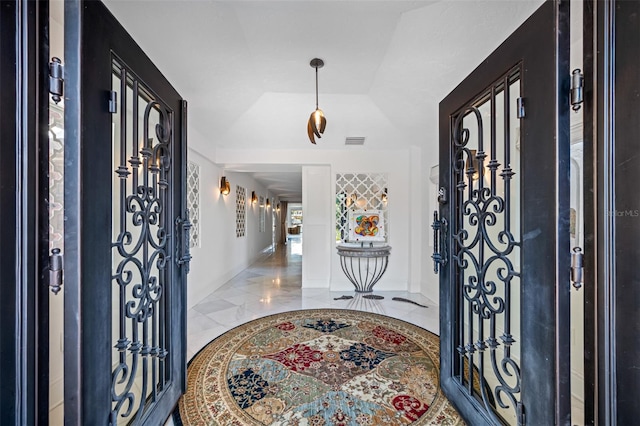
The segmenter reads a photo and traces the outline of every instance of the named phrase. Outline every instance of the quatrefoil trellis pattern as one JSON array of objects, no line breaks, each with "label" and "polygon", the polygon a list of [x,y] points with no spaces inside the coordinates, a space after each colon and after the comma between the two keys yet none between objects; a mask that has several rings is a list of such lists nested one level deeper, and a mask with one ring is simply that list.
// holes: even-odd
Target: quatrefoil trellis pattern
[{"label": "quatrefoil trellis pattern", "polygon": [[190,221],[192,225],[190,229],[190,240],[189,244],[191,248],[200,247],[200,226],[199,228],[200,205],[199,201],[200,166],[192,162],[188,162],[187,171],[187,201]]},{"label": "quatrefoil trellis pattern", "polygon": [[246,189],[240,186],[236,186],[236,236],[239,238],[245,236],[246,222]]},{"label": "quatrefoil trellis pattern", "polygon": [[336,173],[336,241],[346,241],[349,233],[348,227],[349,223],[348,218],[348,214],[349,210],[381,210],[384,214],[384,226],[386,230],[387,239],[389,234],[388,217],[387,206],[388,202],[387,183],[387,173]]}]

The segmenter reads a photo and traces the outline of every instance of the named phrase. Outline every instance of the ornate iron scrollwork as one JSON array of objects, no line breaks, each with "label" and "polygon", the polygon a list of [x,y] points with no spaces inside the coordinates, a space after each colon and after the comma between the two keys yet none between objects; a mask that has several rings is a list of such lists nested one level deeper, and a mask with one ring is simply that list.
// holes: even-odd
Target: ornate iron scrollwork
[{"label": "ornate iron scrollwork", "polygon": [[[112,406],[110,424],[115,425],[120,417],[130,424],[139,423],[148,407],[158,399],[170,379],[167,366],[169,351],[164,298],[171,273],[170,252],[173,222],[171,216],[172,183],[170,171],[172,166],[171,150],[173,113],[160,102],[149,98],[149,93],[122,67],[120,76],[122,105],[126,105],[127,92],[133,95],[133,126],[127,127],[127,113],[119,115],[121,133],[115,142],[119,166],[114,171],[120,183],[116,183],[114,197],[119,199],[113,211],[116,238],[113,244],[113,265],[114,299],[120,302],[114,306],[114,332],[118,335],[111,386]],[[139,123],[138,104],[147,103]],[[148,134],[155,129],[155,139]],[[142,124],[142,138],[139,130]]]},{"label": "ornate iron scrollwork", "polygon": [[[484,404],[487,412],[497,420],[507,412],[514,417],[520,404],[519,398],[521,379],[518,358],[514,358],[512,349],[517,340],[512,331],[512,314],[519,312],[519,305],[513,306],[519,294],[518,252],[514,252],[520,245],[512,228],[512,204],[519,202],[511,199],[511,181],[515,173],[511,168],[509,122],[509,112],[505,111],[504,145],[500,148],[505,164],[499,172],[497,140],[494,120],[492,126],[490,145],[484,146],[483,115],[476,106],[470,106],[459,114],[452,124],[453,146],[452,170],[458,194],[452,197],[452,211],[456,212],[455,222],[451,224],[452,256],[456,273],[451,277],[458,289],[458,316],[460,324],[457,337],[459,381],[470,394],[476,393]],[[504,110],[508,109],[510,77],[506,77],[481,96],[492,108],[492,114],[496,114],[496,92],[501,91],[506,99]],[[477,130],[473,148],[470,143],[470,128]],[[463,125],[465,116],[473,125]],[[496,404],[505,411],[498,415]],[[462,371],[463,366],[469,366],[467,373]]]},{"label": "ornate iron scrollwork", "polygon": [[445,218],[439,219],[438,215],[437,209],[434,213],[434,217],[432,225],[432,229],[434,230],[433,243],[434,254],[431,256],[434,262],[434,273],[439,273],[440,269],[447,264],[447,257],[446,242],[445,240],[447,232],[447,222]]}]

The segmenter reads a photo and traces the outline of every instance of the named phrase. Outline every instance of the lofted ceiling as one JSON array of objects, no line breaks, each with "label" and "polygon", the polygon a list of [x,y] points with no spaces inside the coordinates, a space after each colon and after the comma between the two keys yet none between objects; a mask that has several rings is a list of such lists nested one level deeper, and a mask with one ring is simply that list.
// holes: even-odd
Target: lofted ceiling
[{"label": "lofted ceiling", "polygon": [[[215,162],[215,149],[249,150],[253,149],[302,150],[344,149],[346,137],[366,137],[365,146],[347,149],[405,149],[412,145],[437,153],[437,104],[541,4],[540,0],[489,1],[485,0],[349,1],[345,0],[247,1],[176,0],[144,1],[106,0],[106,5],[189,103],[189,122],[190,146]],[[224,169],[251,173],[282,199],[301,200],[300,167],[223,165]],[[327,118],[327,130],[316,146],[307,139],[306,123],[315,106],[315,70],[308,65],[313,57],[323,58],[325,66],[319,70],[319,104]]]}]

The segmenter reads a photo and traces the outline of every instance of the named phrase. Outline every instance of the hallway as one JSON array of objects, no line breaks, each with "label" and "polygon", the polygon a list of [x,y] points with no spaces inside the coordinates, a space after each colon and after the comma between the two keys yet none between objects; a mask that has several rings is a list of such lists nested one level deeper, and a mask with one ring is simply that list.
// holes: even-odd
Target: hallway
[{"label": "hallway", "polygon": [[[349,300],[333,300],[344,295],[354,296],[355,292],[331,292],[327,289],[301,289],[302,259],[302,239],[293,239],[286,245],[278,245],[275,251],[265,251],[259,260],[226,283],[188,311],[187,326],[187,359],[191,359],[199,350],[212,340],[230,329],[254,319],[281,312],[303,309],[332,308],[352,309],[372,312],[404,320],[433,332],[439,334],[439,311],[434,302],[419,294],[397,291],[373,292],[373,294],[383,296],[382,300],[365,299],[359,295]],[[410,303],[392,300],[393,297],[403,297],[428,306],[424,308]]]}]

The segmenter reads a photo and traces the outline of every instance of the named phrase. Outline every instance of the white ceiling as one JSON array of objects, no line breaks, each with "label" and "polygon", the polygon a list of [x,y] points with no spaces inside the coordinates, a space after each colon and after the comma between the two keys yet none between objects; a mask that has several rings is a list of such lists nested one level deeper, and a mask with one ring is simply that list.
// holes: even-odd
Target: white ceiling
[{"label": "white ceiling", "polygon": [[[106,0],[107,6],[188,102],[190,132],[202,136],[190,144],[192,148],[215,161],[215,149],[278,149],[315,150],[343,148],[346,136],[366,136],[365,146],[356,149],[383,149],[404,148],[413,145],[436,151],[438,103],[541,4],[540,0],[356,1],[337,0],[311,1],[225,1],[187,0],[139,1]],[[222,165],[227,170],[251,172],[275,194],[285,199],[301,200],[300,167],[290,167]],[[315,106],[315,73],[308,63],[314,57],[322,58],[326,65],[319,70],[319,104],[327,118],[327,130],[316,146],[306,136],[306,123]]]}]

